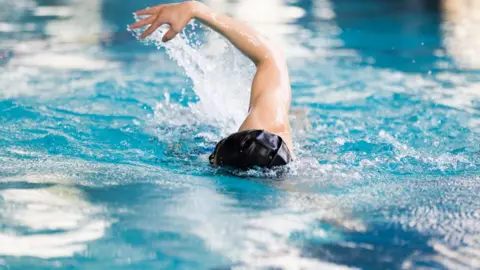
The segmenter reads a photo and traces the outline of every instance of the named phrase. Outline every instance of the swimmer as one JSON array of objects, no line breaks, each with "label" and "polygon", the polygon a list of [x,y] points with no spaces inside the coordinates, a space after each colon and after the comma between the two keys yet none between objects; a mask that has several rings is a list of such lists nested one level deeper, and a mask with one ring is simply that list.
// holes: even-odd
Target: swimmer
[{"label": "swimmer", "polygon": [[225,37],[255,64],[257,69],[251,87],[251,93],[248,113],[246,118],[239,128],[238,132],[234,133],[218,142],[210,158],[210,163],[215,166],[226,166],[240,168],[248,168],[256,166],[269,168],[288,164],[294,157],[291,130],[288,116],[291,100],[291,90],[288,71],[284,57],[278,48],[252,28],[246,24],[224,15],[216,13],[206,5],[193,1],[189,1],[181,3],[164,4],[138,11],[135,14],[146,18],[131,25],[132,29],[149,26],[139,37],[143,39],[150,35],[160,26],[166,24],[170,27],[161,40],[167,42],[175,37],[192,19],[196,19]]}]

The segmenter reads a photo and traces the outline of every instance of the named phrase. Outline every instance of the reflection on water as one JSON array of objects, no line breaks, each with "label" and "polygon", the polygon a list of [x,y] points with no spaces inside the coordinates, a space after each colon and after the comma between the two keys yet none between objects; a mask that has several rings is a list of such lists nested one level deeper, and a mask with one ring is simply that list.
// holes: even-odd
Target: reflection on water
[{"label": "reflection on water", "polygon": [[230,207],[247,203],[230,195],[228,191],[220,192],[216,191],[213,185],[206,188],[191,189],[177,198],[178,203],[166,210],[168,216],[175,220],[179,219],[187,221],[184,230],[202,239],[207,248],[224,256],[242,269],[270,268],[274,267],[292,269],[317,269],[321,268],[336,269],[343,269],[347,268],[340,265],[331,264],[315,258],[309,258],[302,255],[302,249],[290,238],[294,233],[308,232],[325,242],[342,241],[342,236],[333,232],[326,233],[322,228],[318,227],[318,223],[323,222],[334,224],[344,229],[359,231],[366,230],[361,221],[349,219],[345,214],[346,209],[342,209],[333,198],[312,194],[296,193],[279,196],[274,195],[265,197],[261,196],[264,191],[257,191],[257,194],[248,194],[241,190],[236,192],[237,196],[243,195],[268,207],[259,211],[252,211],[248,208]]},{"label": "reflection on water", "polygon": [[44,258],[68,257],[86,250],[89,242],[102,238],[110,223],[102,217],[103,210],[99,207],[92,205],[84,199],[80,191],[72,187],[67,186],[69,181],[68,176],[60,175],[25,175],[12,177],[0,178],[0,184],[11,184],[18,182],[20,186],[28,184],[48,186],[41,188],[7,188],[0,191],[1,205],[0,214],[1,220],[0,225],[4,228],[0,235],[0,256],[30,256]]},{"label": "reflection on water", "polygon": [[478,31],[478,25],[480,25],[480,2],[473,0],[442,0],[443,8],[443,13],[445,20],[443,28],[444,34],[444,44],[447,52],[456,62],[460,67],[468,69],[480,69],[480,35]]},{"label": "reflection on water", "polygon": [[212,6],[216,10],[247,22],[255,26],[256,29],[271,39],[284,48],[284,51],[288,54],[293,54],[301,52],[301,48],[295,45],[292,40],[286,37],[299,30],[297,26],[290,24],[296,21],[295,20],[304,16],[305,11],[297,6],[285,5],[285,1],[281,0],[260,1],[251,0],[234,2],[232,1],[222,1],[214,0],[212,1],[203,1],[208,5]]},{"label": "reflection on water", "polygon": [[[102,69],[110,66],[104,61],[95,59],[83,51],[87,46],[90,52],[93,52],[92,47],[108,37],[105,33],[100,14],[101,1],[97,0],[92,0],[88,1],[72,1],[65,5],[56,5],[48,6],[35,4],[34,2],[22,5],[17,4],[12,7],[13,10],[28,7],[23,15],[31,16],[42,23],[25,23],[15,18],[12,23],[4,23],[0,24],[0,28],[5,32],[19,32],[18,37],[25,36],[25,40],[20,43],[14,43],[7,49],[16,56],[8,64],[15,66],[38,66],[57,69],[92,70]],[[26,34],[35,31],[35,35],[31,38]],[[24,0],[15,2],[22,3]],[[52,20],[52,17],[57,19]]]}]

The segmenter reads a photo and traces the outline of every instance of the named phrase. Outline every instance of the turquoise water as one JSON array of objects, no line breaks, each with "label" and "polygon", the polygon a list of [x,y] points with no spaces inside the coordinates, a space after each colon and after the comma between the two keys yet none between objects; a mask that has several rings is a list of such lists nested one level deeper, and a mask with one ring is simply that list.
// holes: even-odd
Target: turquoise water
[{"label": "turquoise water", "polygon": [[283,171],[226,171],[209,168],[207,157],[218,139],[234,130],[246,112],[252,65],[222,39],[207,30],[192,24],[184,36],[156,49],[155,38],[147,44],[137,41],[125,26],[134,21],[131,12],[158,3],[154,1],[71,0],[0,0],[0,261],[0,269],[412,269],[480,269],[480,75],[478,23],[479,6],[465,1],[382,1],[378,0],[296,1],[206,1],[217,10],[247,20],[280,44],[287,56],[293,90],[292,121],[299,160]]}]

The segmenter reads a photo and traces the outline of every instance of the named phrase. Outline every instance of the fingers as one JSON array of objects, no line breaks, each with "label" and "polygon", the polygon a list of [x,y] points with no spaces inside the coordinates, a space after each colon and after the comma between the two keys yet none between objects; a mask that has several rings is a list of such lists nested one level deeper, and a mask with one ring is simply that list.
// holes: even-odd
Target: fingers
[{"label": "fingers", "polygon": [[135,14],[139,16],[142,15],[152,15],[158,11],[158,9],[159,9],[164,5],[160,5],[153,7],[142,10],[136,11]]},{"label": "fingers", "polygon": [[137,22],[131,25],[130,26],[131,29],[134,29],[145,26],[149,24],[151,24],[155,21],[157,17],[155,16],[151,16],[143,20]]},{"label": "fingers", "polygon": [[178,33],[179,32],[175,32],[172,28],[170,28],[167,33],[163,36],[162,40],[163,42],[167,42],[174,38]]},{"label": "fingers", "polygon": [[[166,22],[160,17],[162,17],[161,12],[162,8],[166,5],[159,5],[154,7],[141,10],[134,13],[138,16],[147,15],[152,15],[147,18],[130,25],[130,28],[133,29],[139,28],[150,24],[150,25],[140,36],[141,39],[143,39],[150,35],[159,27]],[[177,34],[175,33],[171,33],[171,39]],[[167,34],[164,36],[167,36],[168,32]]]},{"label": "fingers", "polygon": [[162,22],[159,20],[155,20],[147,29],[147,30],[140,35],[140,38],[143,39],[152,34],[158,27],[162,25]]}]

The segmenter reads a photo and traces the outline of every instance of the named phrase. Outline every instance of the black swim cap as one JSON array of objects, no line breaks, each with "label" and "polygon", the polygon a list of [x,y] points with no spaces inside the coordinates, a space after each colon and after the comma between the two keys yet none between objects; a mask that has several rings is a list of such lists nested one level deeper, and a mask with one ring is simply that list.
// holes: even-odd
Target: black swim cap
[{"label": "black swim cap", "polygon": [[237,132],[218,142],[213,153],[210,157],[210,163],[212,164],[216,161],[215,165],[224,166],[228,166],[243,169],[250,168],[256,166],[269,168],[288,164],[291,160],[290,152],[283,139],[279,136],[263,130],[247,130],[245,131]]}]

